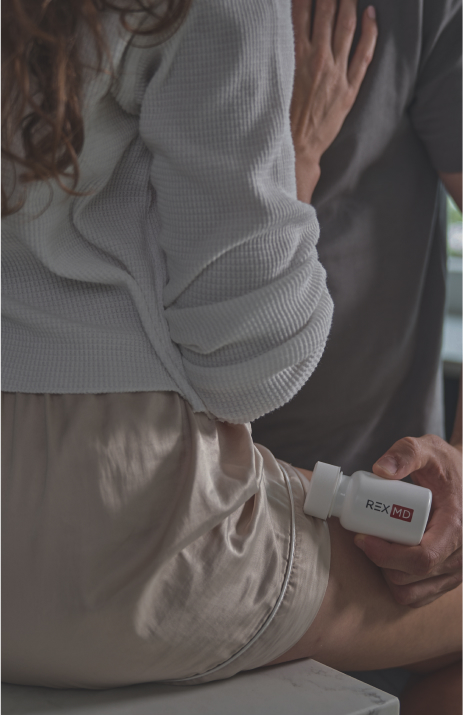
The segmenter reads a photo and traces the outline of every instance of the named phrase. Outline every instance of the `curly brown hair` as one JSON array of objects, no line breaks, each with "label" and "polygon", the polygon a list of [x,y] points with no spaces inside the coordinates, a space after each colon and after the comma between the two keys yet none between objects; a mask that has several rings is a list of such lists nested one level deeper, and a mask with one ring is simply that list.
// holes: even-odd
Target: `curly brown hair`
[{"label": "curly brown hair", "polygon": [[[176,30],[188,12],[192,0],[130,0],[120,3],[102,0],[2,0],[2,160],[24,167],[17,177],[22,184],[36,180],[55,179],[65,191],[74,195],[79,176],[78,157],[84,143],[84,127],[81,104],[84,64],[79,52],[77,38],[83,22],[93,38],[96,47],[97,71],[101,71],[104,59],[111,60],[102,25],[102,12],[109,9],[119,12],[122,25],[135,34],[156,36],[162,33],[163,37]],[[128,17],[133,21],[138,12],[146,14],[154,20],[140,30],[129,24]],[[19,209],[22,202],[9,207],[7,194],[2,181],[2,217]],[[63,178],[71,179],[72,187],[62,182]]]}]

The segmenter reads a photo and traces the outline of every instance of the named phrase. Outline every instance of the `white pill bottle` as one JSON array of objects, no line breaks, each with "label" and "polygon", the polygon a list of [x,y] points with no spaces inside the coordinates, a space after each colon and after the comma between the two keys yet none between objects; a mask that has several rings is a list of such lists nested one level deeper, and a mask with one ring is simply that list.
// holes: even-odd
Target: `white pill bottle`
[{"label": "white pill bottle", "polygon": [[417,545],[421,542],[429,516],[433,493],[428,489],[398,480],[384,479],[364,471],[355,472],[351,477],[342,474],[341,468],[321,462],[317,462],[310,481],[300,473],[306,492],[304,507],[305,513],[325,520],[332,515],[338,517],[343,527],[348,530],[376,536],[392,542],[410,546]]}]

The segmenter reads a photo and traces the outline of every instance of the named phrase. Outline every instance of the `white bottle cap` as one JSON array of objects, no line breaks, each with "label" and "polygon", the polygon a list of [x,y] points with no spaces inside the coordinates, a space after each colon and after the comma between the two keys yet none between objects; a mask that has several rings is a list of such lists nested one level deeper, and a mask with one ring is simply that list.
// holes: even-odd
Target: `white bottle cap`
[{"label": "white bottle cap", "polygon": [[335,466],[321,462],[317,462],[310,481],[305,481],[307,492],[303,510],[306,514],[326,520],[330,513],[332,504],[342,473],[340,467]]}]

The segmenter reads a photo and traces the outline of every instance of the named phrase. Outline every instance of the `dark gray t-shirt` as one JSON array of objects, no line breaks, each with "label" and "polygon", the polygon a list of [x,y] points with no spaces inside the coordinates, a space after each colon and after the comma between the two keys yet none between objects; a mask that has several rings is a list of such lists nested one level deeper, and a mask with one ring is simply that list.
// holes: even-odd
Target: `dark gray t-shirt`
[{"label": "dark gray t-shirt", "polygon": [[[375,0],[380,31],[375,55],[356,102],[338,137],[322,158],[320,180],[313,197],[321,227],[319,254],[328,276],[328,285],[335,304],[334,322],[324,354],[313,376],[289,404],[253,423],[253,439],[269,447],[277,456],[301,467],[313,468],[317,459],[341,465],[347,474],[359,468],[370,469],[375,460],[398,439],[407,435],[443,434],[440,353],[445,292],[445,196],[436,171],[461,172],[461,2],[456,0]],[[360,15],[370,0],[359,0]]]}]

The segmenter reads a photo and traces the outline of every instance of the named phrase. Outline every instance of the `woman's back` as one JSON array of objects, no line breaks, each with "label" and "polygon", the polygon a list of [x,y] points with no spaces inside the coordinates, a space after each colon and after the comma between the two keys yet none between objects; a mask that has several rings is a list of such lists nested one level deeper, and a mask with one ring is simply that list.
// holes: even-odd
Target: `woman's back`
[{"label": "woman's back", "polygon": [[[292,74],[294,64],[292,30],[287,6],[200,1],[194,2],[181,28],[166,42],[154,47],[152,38],[131,37],[120,29],[113,13],[106,14],[117,81],[100,72],[87,86],[84,105],[85,140],[79,159],[79,196],[69,195],[53,183],[53,190],[43,181],[28,185],[25,207],[4,221],[4,390],[25,392],[71,393],[176,390],[197,410],[208,410],[219,418],[244,422],[282,404],[309,377],[323,349],[332,311],[324,274],[314,252],[319,228],[312,207],[297,201],[289,122],[290,86],[281,79]],[[280,313],[279,304],[291,305],[291,316]]]}]

